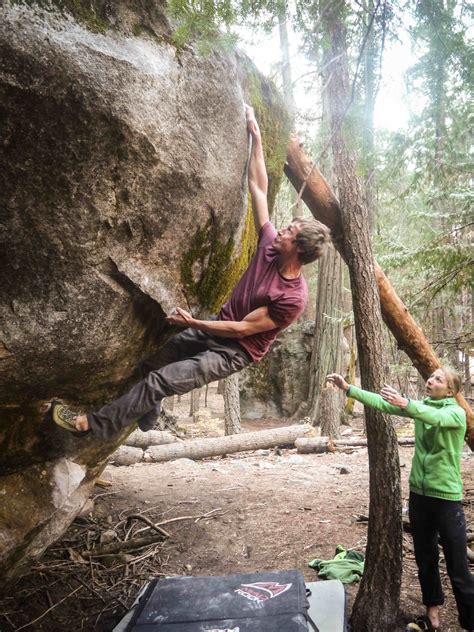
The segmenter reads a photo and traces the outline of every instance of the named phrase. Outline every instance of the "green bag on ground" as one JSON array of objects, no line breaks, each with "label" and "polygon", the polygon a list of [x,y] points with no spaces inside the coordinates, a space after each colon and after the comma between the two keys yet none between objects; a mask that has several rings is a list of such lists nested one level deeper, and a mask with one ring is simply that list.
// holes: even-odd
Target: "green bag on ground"
[{"label": "green bag on ground", "polygon": [[330,560],[323,560],[315,559],[309,562],[309,566],[317,571],[319,577],[325,579],[336,579],[348,584],[359,581],[361,579],[364,569],[364,564],[365,558],[363,554],[352,550],[348,551],[339,545],[336,548],[336,554],[334,558]]}]

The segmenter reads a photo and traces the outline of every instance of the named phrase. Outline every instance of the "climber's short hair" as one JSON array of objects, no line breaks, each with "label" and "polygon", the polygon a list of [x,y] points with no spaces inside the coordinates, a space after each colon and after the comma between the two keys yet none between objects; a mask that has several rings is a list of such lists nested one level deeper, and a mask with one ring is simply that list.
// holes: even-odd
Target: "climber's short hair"
[{"label": "climber's short hair", "polygon": [[330,230],[322,223],[312,218],[294,217],[291,224],[297,224],[299,231],[295,238],[296,243],[299,249],[299,260],[303,265],[314,261],[324,255],[327,250],[331,237]]}]

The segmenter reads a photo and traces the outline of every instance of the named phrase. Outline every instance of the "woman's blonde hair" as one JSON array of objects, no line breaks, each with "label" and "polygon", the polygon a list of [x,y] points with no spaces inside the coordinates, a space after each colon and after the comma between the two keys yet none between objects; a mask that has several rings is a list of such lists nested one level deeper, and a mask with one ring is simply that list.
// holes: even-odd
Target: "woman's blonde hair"
[{"label": "woman's blonde hair", "polygon": [[440,369],[444,374],[447,380],[448,387],[453,393],[454,396],[461,390],[462,382],[460,375],[456,371],[450,367],[446,366],[441,366]]}]

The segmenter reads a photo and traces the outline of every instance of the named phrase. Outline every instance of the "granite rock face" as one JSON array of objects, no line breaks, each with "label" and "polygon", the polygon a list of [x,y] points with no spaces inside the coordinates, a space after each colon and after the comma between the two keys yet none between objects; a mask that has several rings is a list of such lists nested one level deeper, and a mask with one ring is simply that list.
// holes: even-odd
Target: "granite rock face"
[{"label": "granite rock face", "polygon": [[39,410],[40,403],[57,396],[77,407],[90,408],[119,395],[138,360],[164,342],[171,333],[164,316],[177,305],[202,314],[210,311],[252,249],[244,240],[249,230],[246,183],[247,139],[242,102],[258,82],[260,103],[277,103],[271,88],[256,74],[238,54],[213,53],[203,59],[189,45],[178,50],[171,44],[170,27],[158,2],[74,2],[74,7],[86,7],[81,20],[31,1],[27,4],[4,2],[0,8],[0,214],[0,474],[0,576],[7,579],[60,535],[86,500],[94,480],[124,436],[107,443],[72,437],[44,419]]},{"label": "granite rock face", "polygon": [[302,321],[292,325],[280,334],[265,358],[259,364],[250,366],[241,372],[239,381],[241,412],[242,416],[248,418],[275,417],[292,417],[308,397],[310,377],[309,372],[313,339],[314,321]]}]

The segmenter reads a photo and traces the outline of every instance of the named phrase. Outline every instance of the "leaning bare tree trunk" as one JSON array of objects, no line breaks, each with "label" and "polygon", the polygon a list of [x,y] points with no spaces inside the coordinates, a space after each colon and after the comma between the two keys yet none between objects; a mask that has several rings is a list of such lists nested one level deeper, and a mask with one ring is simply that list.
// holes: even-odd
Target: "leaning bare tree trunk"
[{"label": "leaning bare tree trunk", "polygon": [[225,436],[239,434],[241,430],[240,399],[239,388],[239,378],[238,373],[235,373],[224,379],[224,418]]},{"label": "leaning bare tree trunk", "polygon": [[[315,218],[327,225],[331,230],[334,243],[343,257],[347,262],[347,256],[342,238],[341,208],[338,201],[324,177],[304,151],[297,138],[293,138],[288,146],[287,161],[284,172],[298,191],[304,185],[302,197]],[[383,320],[395,338],[400,349],[406,353],[425,380],[441,364],[426,338],[378,264],[375,262],[375,271],[380,298]],[[466,410],[468,427],[467,434],[467,444],[474,451],[474,413],[462,395],[457,395],[457,402]]]},{"label": "leaning bare tree trunk", "polygon": [[[365,388],[378,391],[384,383],[385,370],[384,366],[380,307],[370,237],[368,210],[356,172],[355,161],[345,142],[342,130],[349,100],[349,79],[347,55],[346,32],[342,20],[344,3],[328,10],[323,18],[331,42],[332,62],[327,87],[331,104],[331,122],[333,157],[342,210],[343,243],[350,274],[355,322],[362,383]],[[369,526],[365,570],[354,605],[351,622],[354,632],[364,632],[368,630],[391,631],[397,626],[401,585],[402,555],[401,493],[398,448],[395,431],[389,417],[373,409],[365,408],[367,430],[370,482]]]}]

